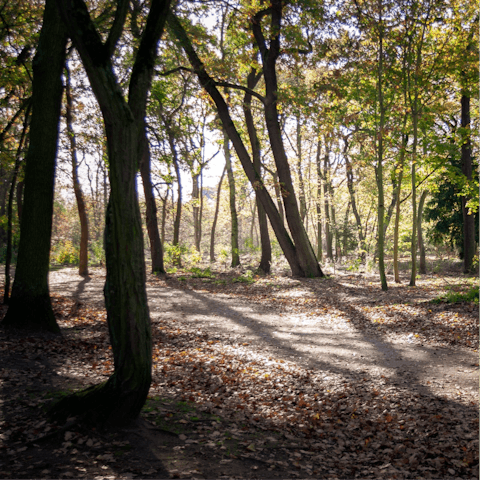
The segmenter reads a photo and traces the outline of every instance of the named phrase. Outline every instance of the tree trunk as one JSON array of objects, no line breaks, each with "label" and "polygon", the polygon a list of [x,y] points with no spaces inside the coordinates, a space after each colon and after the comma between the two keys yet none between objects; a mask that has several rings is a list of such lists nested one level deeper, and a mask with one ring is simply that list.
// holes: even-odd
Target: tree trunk
[{"label": "tree trunk", "polygon": [[416,173],[417,153],[418,131],[418,113],[417,108],[418,102],[416,97],[412,110],[413,124],[413,143],[412,148],[411,171],[412,204],[412,227],[411,250],[411,276],[409,286],[415,286],[416,282],[417,266],[417,258],[416,260],[417,252],[417,211],[416,188]]},{"label": "tree trunk", "polygon": [[193,205],[192,212],[193,216],[194,236],[194,245],[198,252],[200,251],[200,198],[199,177],[200,173],[192,173],[192,201]]},{"label": "tree trunk", "polygon": [[[265,120],[269,138],[281,186],[286,219],[297,251],[297,258],[306,276],[313,277],[322,277],[323,275],[308,237],[301,218],[294,189],[289,165],[283,142],[277,107],[278,97],[278,90],[276,70],[276,62],[280,54],[280,37],[282,13],[282,0],[273,0],[269,9],[260,11],[252,20],[251,24],[253,33],[261,54],[266,93],[264,104]],[[271,15],[271,34],[268,47],[262,29],[262,19],[264,15]]]},{"label": "tree trunk", "polygon": [[425,247],[423,238],[422,225],[424,203],[428,193],[428,191],[424,190],[420,197],[418,208],[417,222],[418,242],[419,251],[420,255],[419,268],[419,274],[426,274],[426,258]]},{"label": "tree trunk", "polygon": [[300,215],[302,222],[305,222],[306,214],[307,214],[306,201],[305,187],[302,170],[302,140],[301,127],[300,116],[298,115],[296,119],[296,129],[297,151],[297,170],[299,186],[299,193]]},{"label": "tree trunk", "polygon": [[65,89],[66,97],[66,119],[67,131],[70,143],[72,168],[72,174],[74,191],[76,199],[78,212],[80,221],[81,231],[79,263],[79,275],[84,276],[88,276],[88,247],[89,235],[88,218],[83,194],[78,174],[77,150],[76,145],[76,138],[73,126],[73,101],[71,89],[70,72],[67,61],[65,65],[66,75],[66,85]]},{"label": "tree trunk", "polygon": [[11,278],[10,271],[12,255],[12,243],[13,229],[12,225],[13,221],[13,201],[15,193],[18,174],[20,168],[23,149],[27,131],[30,112],[30,103],[25,114],[25,118],[23,128],[16,155],[15,165],[10,188],[7,210],[7,243],[6,247],[5,270],[4,304],[8,304],[10,296],[10,286]]},{"label": "tree trunk", "polygon": [[[383,39],[384,29],[382,13],[380,14],[379,53],[378,76],[377,80],[378,84],[378,98],[380,113],[380,122],[378,136],[377,158],[376,177],[378,192],[378,214],[377,219],[378,244],[379,272],[382,290],[387,292],[388,288],[386,277],[384,258],[385,254],[384,249],[384,242],[385,238],[384,231],[384,217],[385,213],[383,175],[383,164],[384,146],[383,148],[385,118],[385,114],[383,86]],[[380,1],[380,12],[383,8]]]},{"label": "tree trunk", "polygon": [[330,190],[328,186],[330,179],[329,149],[327,148],[325,153],[324,160],[323,183],[324,204],[325,218],[325,228],[326,250],[326,254],[328,259],[333,263],[333,251],[332,244],[333,236],[331,227]]},{"label": "tree trunk", "polygon": [[152,274],[165,274],[163,254],[163,246],[160,237],[157,216],[157,207],[151,179],[151,159],[149,142],[146,137],[143,141],[144,146],[139,165],[140,169],[146,205],[146,225],[150,244],[152,267]]},{"label": "tree trunk", "polygon": [[117,80],[111,60],[128,12],[129,1],[118,1],[114,24],[104,44],[93,23],[83,0],[58,0],[57,5],[72,37],[72,42],[79,53],[104,118],[109,160],[110,196],[107,209],[105,233],[105,241],[107,276],[104,290],[108,324],[113,353],[115,370],[112,376],[104,383],[66,397],[53,407],[50,413],[52,417],[63,420],[72,415],[80,415],[87,420],[104,425],[121,425],[137,418],[146,399],[151,384],[152,353],[151,330],[145,285],[146,280],[141,219],[137,196],[136,174],[144,149],[145,135],[144,122],[148,92],[150,88],[157,48],[170,2],[152,2],[140,44],[136,54],[129,85],[128,104]]},{"label": "tree trunk", "polygon": [[171,129],[167,129],[167,133],[169,138],[169,142],[172,153],[172,158],[177,179],[177,194],[176,211],[174,223],[174,227],[172,245],[176,246],[179,245],[179,236],[181,219],[182,207],[182,186],[179,163],[178,155],[175,143],[174,135]]},{"label": "tree trunk", "polygon": [[17,182],[16,191],[17,212],[17,213],[19,224],[21,224],[21,220],[23,209],[23,197],[24,181],[22,180]]},{"label": "tree trunk", "polygon": [[214,217],[211,230],[210,253],[210,262],[215,262],[215,234],[219,211],[221,191],[223,181],[226,171],[226,167],[224,167],[218,184],[217,191],[216,203]]},{"label": "tree trunk", "polygon": [[[465,176],[467,181],[471,181],[473,172],[472,163],[472,149],[470,137],[470,97],[463,92],[461,99],[461,117],[462,137],[461,152],[462,172]],[[463,240],[464,254],[463,269],[464,273],[471,273],[473,269],[473,259],[475,255],[475,217],[474,213],[470,211],[467,204],[470,199],[463,195],[461,198],[463,221]]]},{"label": "tree trunk", "polygon": [[63,87],[61,78],[64,68],[67,37],[65,28],[60,18],[54,1],[47,0],[39,43],[33,64],[34,77],[33,81],[32,116],[30,130],[30,142],[26,159],[24,208],[22,216],[20,242],[14,282],[8,311],[2,323],[6,327],[41,331],[60,332],[54,316],[49,295],[48,280],[50,245],[52,224],[55,166],[57,148],[58,132]]},{"label": "tree trunk", "polygon": [[238,223],[238,219],[236,209],[236,197],[235,184],[231,162],[231,156],[229,144],[229,138],[224,128],[224,156],[225,154],[227,176],[229,185],[229,200],[231,219],[231,248],[232,254],[231,267],[234,268],[240,265],[239,250],[238,240],[239,236]]},{"label": "tree trunk", "polygon": [[[256,201],[260,234],[261,250],[261,258],[259,268],[264,274],[269,274],[272,259],[271,246],[268,229],[267,215],[263,206],[257,194],[256,195]],[[263,179],[261,164],[261,158],[260,141],[255,126],[251,108],[252,94],[246,93],[244,99],[244,114],[252,150],[253,164],[257,175]],[[253,90],[260,79],[260,75],[256,74],[256,70],[252,67],[247,79],[247,87]],[[283,208],[282,213],[283,216]]]},{"label": "tree trunk", "polygon": [[196,73],[200,83],[212,99],[216,106],[218,114],[227,133],[232,142],[247,177],[255,190],[263,205],[270,222],[294,276],[306,276],[310,274],[308,270],[304,269],[299,257],[298,249],[293,243],[282,221],[279,213],[260,177],[252,164],[250,157],[230,115],[229,109],[224,99],[196,53],[182,25],[174,15],[170,14],[168,20],[170,29],[180,43]]},{"label": "tree trunk", "polygon": [[365,237],[364,235],[360,217],[357,207],[354,188],[354,183],[353,170],[346,150],[344,150],[344,156],[346,168],[347,181],[347,185],[350,197],[350,203],[352,207],[352,211],[354,215],[356,223],[359,242],[360,248],[360,257],[363,263],[364,261],[365,263],[366,253]]},{"label": "tree trunk", "polygon": [[[394,234],[394,257],[393,262],[395,283],[400,283],[398,260],[399,227],[400,219],[400,196],[404,170],[404,166],[405,152],[407,146],[408,140],[407,134],[403,133],[402,136],[402,144],[400,152],[399,171],[398,177],[397,184],[396,196],[397,200],[395,205],[396,209],[395,221]],[[403,130],[405,130],[406,122],[406,115],[404,121],[404,126]]]},{"label": "tree trunk", "polygon": [[322,231],[322,216],[321,205],[322,183],[321,160],[321,144],[318,140],[316,157],[317,179],[317,198],[316,203],[317,225],[317,258],[319,262],[322,262],[323,258],[322,244],[323,240]]}]

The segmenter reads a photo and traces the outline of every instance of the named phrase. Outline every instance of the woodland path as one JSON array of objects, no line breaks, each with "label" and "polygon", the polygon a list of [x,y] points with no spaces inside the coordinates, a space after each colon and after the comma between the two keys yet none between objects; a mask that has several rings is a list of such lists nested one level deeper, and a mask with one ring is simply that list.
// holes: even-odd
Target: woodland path
[{"label": "woodland path", "polygon": [[[362,313],[362,309],[371,310],[383,305],[393,310],[399,304],[425,305],[433,296],[426,291],[404,288],[407,298],[400,298],[398,286],[385,293],[371,286],[372,282],[355,275],[342,275],[337,273],[336,279],[317,280],[285,278],[273,280],[259,296],[250,285],[239,284],[223,289],[199,279],[187,285],[170,275],[166,280],[149,275],[147,291],[152,322],[174,320],[186,326],[208,332],[211,337],[232,344],[244,344],[246,352],[259,352],[293,362],[304,368],[352,379],[364,373],[377,377],[388,377],[395,383],[425,394],[429,393],[456,397],[460,393],[462,397],[472,400],[478,399],[479,384],[478,369],[478,350],[460,345],[448,345],[438,340],[438,332],[428,331],[421,338],[415,337],[424,327],[404,328],[396,332],[382,330],[378,323]],[[53,292],[77,298],[81,303],[103,305],[104,272],[99,269],[90,277],[82,280],[72,268],[50,273],[49,283]],[[321,314],[309,300],[325,301]],[[478,319],[478,311],[466,311],[462,314]],[[299,314],[297,304],[304,306]],[[422,314],[412,311],[413,316]]]}]

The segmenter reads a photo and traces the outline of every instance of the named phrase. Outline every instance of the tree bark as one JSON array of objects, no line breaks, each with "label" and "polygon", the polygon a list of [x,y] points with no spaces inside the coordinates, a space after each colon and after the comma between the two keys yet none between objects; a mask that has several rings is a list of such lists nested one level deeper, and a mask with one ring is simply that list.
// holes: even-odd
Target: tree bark
[{"label": "tree bark", "polygon": [[322,245],[323,241],[322,230],[322,216],[321,205],[322,183],[321,158],[321,144],[318,140],[316,157],[317,179],[317,199],[316,203],[317,223],[317,258],[320,263],[323,259],[323,250]]},{"label": "tree bark", "polygon": [[[276,62],[280,54],[280,38],[282,15],[282,0],[272,0],[270,8],[257,13],[253,18],[251,23],[253,33],[261,55],[266,94],[264,103],[265,119],[270,142],[281,186],[286,218],[291,234],[297,250],[297,256],[302,268],[307,276],[314,277],[322,277],[323,275],[308,237],[301,218],[294,189],[289,165],[282,138],[277,106],[278,98],[278,90],[276,70]],[[266,15],[271,15],[270,33],[270,39],[268,48],[262,29],[261,20]]]},{"label": "tree bark", "polygon": [[62,95],[63,87],[61,78],[65,61],[67,36],[65,27],[60,19],[54,0],[46,0],[43,23],[38,46],[33,65],[33,75],[32,116],[30,130],[30,142],[26,159],[24,208],[21,223],[21,235],[16,269],[9,308],[2,323],[5,327],[61,333],[54,316],[49,295],[48,280],[50,245],[52,224],[55,166]]},{"label": "tree bark", "polygon": [[232,258],[231,263],[231,267],[234,268],[240,265],[239,249],[239,245],[238,241],[239,237],[239,233],[238,220],[236,208],[236,195],[235,184],[231,162],[231,156],[229,144],[229,138],[224,128],[223,132],[224,136],[224,156],[225,154],[227,176],[229,185],[229,200],[231,219],[231,251]]},{"label": "tree bark", "polygon": [[420,256],[419,263],[419,274],[426,274],[426,255],[424,242],[423,238],[422,225],[423,211],[424,203],[428,193],[425,189],[421,194],[418,206],[417,224],[418,244]]},{"label": "tree bark", "polygon": [[147,138],[143,139],[144,147],[140,160],[140,169],[146,205],[146,225],[150,244],[152,267],[152,274],[165,274],[162,242],[160,237],[157,216],[157,207],[151,179],[151,159],[149,142]]},{"label": "tree bark", "polygon": [[218,219],[219,209],[220,203],[221,189],[223,181],[226,171],[226,166],[223,170],[218,184],[217,191],[216,203],[214,217],[211,230],[210,251],[210,262],[215,262],[215,237],[216,227]]},{"label": "tree bark", "polygon": [[139,47],[136,53],[129,85],[128,104],[118,83],[111,61],[127,15],[129,2],[125,0],[118,1],[115,18],[106,42],[102,42],[83,0],[57,0],[57,4],[81,58],[104,118],[109,160],[110,196],[107,209],[105,233],[105,241],[107,276],[104,290],[108,324],[114,359],[114,374],[104,383],[64,398],[49,412],[53,418],[64,420],[71,415],[79,415],[91,422],[108,426],[125,424],[137,418],[148,394],[151,381],[152,355],[151,330],[145,285],[146,279],[141,221],[136,189],[136,175],[144,148],[145,135],[144,122],[148,92],[150,88],[157,48],[169,7],[169,1],[152,2]]},{"label": "tree bark", "polygon": [[[257,194],[256,195],[256,202],[260,234],[261,250],[261,258],[259,268],[264,274],[269,274],[272,259],[271,244],[269,236],[267,217],[265,210]],[[254,169],[259,177],[263,179],[261,164],[261,153],[260,144],[251,109],[252,95],[247,92],[244,97],[244,102],[243,106],[245,119],[252,151]],[[253,91],[260,77],[252,67],[247,79],[247,86]]]},{"label": "tree bark", "polygon": [[[462,133],[461,156],[461,166],[463,175],[465,175],[467,181],[471,181],[473,172],[472,163],[472,152],[470,126],[470,98],[466,93],[462,93],[461,102],[461,121]],[[464,252],[463,269],[464,273],[471,273],[473,269],[473,259],[475,255],[475,215],[469,211],[468,205],[469,198],[463,195],[461,198],[463,221],[463,242]]]},{"label": "tree bark", "polygon": [[352,207],[352,211],[354,215],[356,223],[359,242],[360,248],[360,257],[363,263],[364,261],[365,263],[366,253],[365,237],[364,235],[360,217],[357,207],[354,186],[354,181],[352,165],[351,165],[349,157],[345,148],[344,153],[346,169],[347,181],[347,185],[350,197],[350,203]]},{"label": "tree bark", "polygon": [[66,119],[67,131],[70,143],[72,168],[72,174],[74,190],[80,222],[81,230],[79,264],[79,275],[84,276],[88,276],[88,249],[89,233],[88,218],[83,194],[78,174],[78,166],[77,155],[76,138],[73,126],[73,101],[71,89],[71,84],[70,71],[68,67],[68,61],[65,65],[66,75],[66,82],[65,86],[66,100]]},{"label": "tree bark", "polygon": [[182,184],[181,179],[179,162],[177,150],[176,148],[174,135],[172,129],[167,129],[170,147],[172,152],[172,158],[174,165],[175,172],[177,179],[177,194],[176,211],[175,215],[173,236],[172,245],[177,246],[179,243],[180,228],[182,209]]},{"label": "tree bark", "polygon": [[10,288],[11,278],[10,271],[12,255],[13,219],[13,201],[15,193],[18,174],[20,169],[23,149],[26,136],[31,107],[30,108],[30,103],[26,111],[21,137],[18,146],[15,162],[14,170],[11,182],[7,208],[7,239],[5,265],[5,277],[4,298],[3,303],[8,305],[10,297]]},{"label": "tree bark", "polygon": [[228,106],[213,80],[206,71],[204,66],[195,51],[182,25],[174,15],[170,14],[168,18],[169,27],[180,43],[197,75],[200,83],[212,99],[216,106],[218,114],[227,133],[234,146],[239,159],[247,177],[260,198],[278,240],[294,276],[309,276],[310,272],[304,269],[298,253],[299,248],[294,245],[268,192],[265,187],[261,178],[255,170],[244,144],[231,118]]},{"label": "tree bark", "polygon": [[[408,138],[406,134],[402,132],[402,144],[400,152],[399,171],[397,183],[396,196],[397,200],[395,205],[396,209],[395,221],[394,234],[394,257],[393,261],[394,273],[394,278],[396,283],[400,283],[398,260],[399,227],[400,219],[400,209],[401,205],[400,200],[401,189],[404,171],[404,166],[405,152],[408,142]],[[405,114],[403,130],[405,130],[407,116]]]},{"label": "tree bark", "polygon": [[[378,136],[377,153],[377,165],[375,170],[378,193],[377,229],[378,235],[378,244],[379,272],[382,290],[387,292],[388,288],[385,271],[384,250],[384,242],[385,238],[384,231],[384,217],[385,213],[383,175],[383,162],[384,148],[383,143],[384,137],[385,115],[383,83],[383,78],[384,74],[383,67],[383,42],[384,28],[382,14],[380,12],[379,38],[379,59],[377,75],[378,91],[378,98],[380,114],[380,120]],[[383,6],[380,0],[379,1],[379,8],[382,13]]]},{"label": "tree bark", "polygon": [[325,215],[325,228],[326,250],[326,254],[328,259],[333,262],[333,250],[332,243],[333,238],[332,229],[332,224],[330,212],[331,212],[330,205],[330,191],[329,187],[330,177],[329,149],[327,147],[324,158],[323,181],[324,207]]}]

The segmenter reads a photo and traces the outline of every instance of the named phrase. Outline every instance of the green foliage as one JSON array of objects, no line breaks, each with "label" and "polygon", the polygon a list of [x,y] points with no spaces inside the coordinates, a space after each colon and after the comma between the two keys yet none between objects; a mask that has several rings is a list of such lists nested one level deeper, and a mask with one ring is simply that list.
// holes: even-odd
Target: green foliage
[{"label": "green foliage", "polygon": [[259,246],[255,246],[254,241],[253,243],[253,238],[249,237],[246,237],[244,241],[245,250],[251,253],[255,253],[261,251],[261,247]]},{"label": "green foliage", "polygon": [[201,259],[201,255],[194,246],[189,247],[186,244],[172,245],[168,243],[165,243],[164,248],[164,259],[165,263],[171,266],[177,266],[181,265],[184,260],[189,269],[200,263]]},{"label": "green foliage", "polygon": [[93,265],[98,265],[102,266],[105,265],[105,253],[102,240],[100,240],[90,242],[89,255],[89,263]]},{"label": "green foliage", "polygon": [[453,303],[468,302],[472,302],[478,305],[479,303],[479,285],[470,287],[465,293],[460,292],[450,291],[445,295],[436,298],[431,302],[436,304],[443,303]]},{"label": "green foliage", "polygon": [[192,278],[215,278],[215,275],[213,275],[210,269],[210,267],[205,268],[207,269],[203,269],[196,267],[192,267],[188,270],[192,273]]},{"label": "green foliage", "polygon": [[79,265],[79,251],[78,247],[74,246],[70,239],[62,243],[56,245],[52,253],[52,259],[55,263],[63,265]]},{"label": "green foliage", "polygon": [[245,274],[234,278],[231,283],[243,283],[252,284],[255,282],[254,277],[254,273],[252,270],[248,270]]}]

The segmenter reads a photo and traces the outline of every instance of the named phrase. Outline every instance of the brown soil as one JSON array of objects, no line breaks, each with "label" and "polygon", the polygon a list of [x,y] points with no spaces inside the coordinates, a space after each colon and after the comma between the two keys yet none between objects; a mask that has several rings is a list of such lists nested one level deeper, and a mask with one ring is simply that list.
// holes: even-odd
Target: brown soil
[{"label": "brown soil", "polygon": [[447,288],[460,288],[468,280],[462,277],[424,277],[416,288],[393,286],[386,294],[379,289],[375,278],[338,272],[333,279],[294,279],[283,275],[251,279],[241,272],[215,273],[212,279],[195,272],[148,278],[148,296],[154,334],[155,352],[154,381],[149,399],[138,424],[116,432],[97,432],[72,421],[63,427],[47,423],[38,408],[52,403],[51,394],[104,380],[111,370],[102,294],[104,274],[99,268],[84,280],[72,269],[62,269],[49,275],[63,338],[28,336],[2,331],[2,408],[0,478],[410,478],[471,478],[478,475],[478,310],[470,303],[436,305],[430,302]]}]

